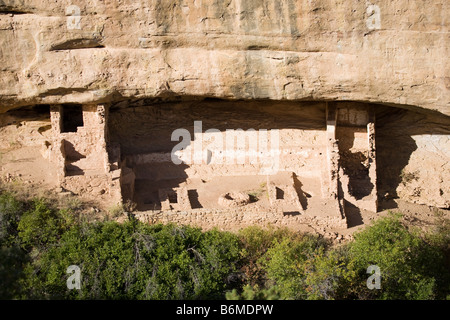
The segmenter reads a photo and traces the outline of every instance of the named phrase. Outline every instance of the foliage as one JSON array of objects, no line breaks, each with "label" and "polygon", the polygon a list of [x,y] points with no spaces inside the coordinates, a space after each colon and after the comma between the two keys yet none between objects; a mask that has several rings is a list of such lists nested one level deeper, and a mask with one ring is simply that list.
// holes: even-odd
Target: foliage
[{"label": "foliage", "polygon": [[286,229],[263,229],[255,226],[251,226],[239,231],[239,236],[242,247],[241,256],[242,254],[241,264],[240,268],[243,273],[247,283],[253,286],[260,286],[264,284],[265,276],[265,270],[261,266],[258,260],[266,253],[269,248],[273,246],[275,240],[280,241],[287,236],[291,238],[296,237],[294,233]]},{"label": "foliage", "polygon": [[261,289],[257,286],[253,287],[248,284],[243,287],[242,293],[239,293],[237,289],[233,289],[233,290],[226,293],[226,299],[229,300],[278,300],[281,298],[280,295],[279,290],[277,286],[273,286],[267,289]]},{"label": "foliage", "polygon": [[59,201],[58,206],[67,211],[69,211],[74,212],[81,209],[83,205],[82,201],[76,196],[74,195],[66,195],[68,196],[60,197],[58,203]]},{"label": "foliage", "polygon": [[316,300],[327,300],[342,299],[346,298],[351,290],[350,282],[355,276],[355,271],[348,262],[347,247],[343,247],[324,252],[321,248],[311,259],[306,262],[305,269],[306,269],[305,282],[307,295],[307,299]]},{"label": "foliage", "polygon": [[432,245],[436,246],[442,249],[447,255],[450,254],[450,219],[444,217],[444,213],[436,209],[435,214],[437,221],[435,228],[430,232],[426,236]]},{"label": "foliage", "polygon": [[[197,228],[172,225],[150,225],[139,222],[129,213],[129,221],[122,223],[111,221],[94,221],[76,217],[82,205],[76,201],[69,201],[64,208],[57,209],[54,204],[42,199],[21,202],[12,193],[1,193],[0,200],[0,299],[218,299],[241,300],[300,299],[444,299],[450,297],[450,221],[438,212],[436,228],[426,233],[419,230],[409,229],[402,223],[402,216],[393,214],[378,220],[355,235],[355,240],[345,245],[332,246],[322,238],[309,234],[296,233],[285,229],[263,229],[256,227],[245,228],[236,234],[214,230],[204,232]],[[381,271],[381,290],[367,289],[367,267],[377,265]],[[66,284],[70,275],[66,271],[72,264],[81,268],[81,290],[69,290]]]},{"label": "foliage", "polygon": [[282,299],[303,299],[307,297],[305,281],[307,261],[315,256],[315,254],[321,253],[326,247],[326,243],[324,240],[312,235],[305,234],[299,239],[284,238],[280,241],[274,239],[274,245],[268,249],[266,253],[259,261],[265,269],[267,273],[268,278],[276,284],[280,290],[280,295]]},{"label": "foliage", "polygon": [[35,247],[39,249],[42,249],[49,244],[57,242],[61,236],[74,222],[74,218],[68,210],[56,210],[49,207],[44,199],[35,199],[32,204],[30,209],[23,214],[18,225],[19,236],[23,247],[26,248],[30,248]]},{"label": "foliage", "polygon": [[[445,263],[443,253],[437,247],[430,245],[421,238],[417,232],[412,232],[402,225],[399,215],[393,215],[389,217],[380,219],[370,227],[355,235],[355,240],[350,247],[350,262],[358,273],[355,283],[360,283],[356,290],[358,298],[367,299],[430,299],[437,298],[438,287],[445,285],[447,271],[444,267]],[[367,279],[366,268],[371,265],[377,265],[381,271],[382,286],[381,290],[368,290],[363,280]]]},{"label": "foliage", "polygon": [[20,290],[18,283],[19,279],[23,276],[22,271],[23,265],[27,260],[27,255],[19,246],[17,227],[24,209],[25,204],[19,201],[10,193],[0,194],[0,284],[0,299],[10,299],[15,297]]},{"label": "foliage", "polygon": [[[27,269],[28,282],[24,284],[28,291],[28,295],[39,298],[114,299],[194,299],[221,296],[227,287],[225,279],[234,271],[233,265],[240,255],[237,238],[233,234],[214,231],[202,233],[199,229],[169,225],[148,226],[138,222],[132,221],[126,223],[107,222],[76,227],[64,234],[59,245],[51,248],[34,264]],[[82,276],[81,291],[66,289],[66,268],[71,265],[78,265],[81,269]]]},{"label": "foliage", "polygon": [[23,267],[29,260],[28,255],[15,244],[8,247],[0,246],[0,299],[12,299],[16,297],[21,291],[20,281],[23,277]]},{"label": "foliage", "polygon": [[[439,224],[437,230],[424,238],[416,230],[410,230],[401,224],[401,215],[393,215],[379,220],[356,235],[354,241],[348,245],[330,248],[324,240],[310,235],[294,235],[286,233],[276,237],[267,232],[257,228],[245,231],[242,240],[247,251],[247,261],[256,261],[254,274],[265,275],[267,279],[262,282],[263,287],[276,288],[280,298],[287,299],[445,299],[449,292],[450,275],[448,266],[449,230],[450,223],[443,221]],[[367,268],[371,265],[377,265],[381,270],[382,290],[370,290],[367,286]],[[243,298],[259,292],[250,287],[240,294],[236,291],[228,295],[229,299]]]},{"label": "foliage", "polygon": [[108,209],[108,213],[110,214],[112,218],[117,218],[124,214],[125,213],[125,209],[123,204],[117,204],[113,206],[112,206]]},{"label": "foliage", "polygon": [[14,242],[17,235],[17,227],[22,213],[24,208],[24,204],[16,200],[13,195],[8,193],[0,194],[0,245],[10,245]]}]

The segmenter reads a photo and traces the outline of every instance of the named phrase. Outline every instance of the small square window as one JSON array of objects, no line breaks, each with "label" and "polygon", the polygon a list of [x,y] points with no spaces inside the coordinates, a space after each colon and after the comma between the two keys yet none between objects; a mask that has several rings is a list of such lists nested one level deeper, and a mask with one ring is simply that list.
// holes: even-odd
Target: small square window
[{"label": "small square window", "polygon": [[169,203],[178,203],[177,193],[176,192],[172,192],[168,194]]},{"label": "small square window", "polygon": [[284,198],[284,191],[281,189],[277,187],[276,188],[276,199],[279,200],[283,200]]},{"label": "small square window", "polygon": [[62,106],[61,123],[61,132],[77,132],[77,128],[82,126],[84,125],[83,120],[83,115],[82,106],[80,105],[64,105]]}]

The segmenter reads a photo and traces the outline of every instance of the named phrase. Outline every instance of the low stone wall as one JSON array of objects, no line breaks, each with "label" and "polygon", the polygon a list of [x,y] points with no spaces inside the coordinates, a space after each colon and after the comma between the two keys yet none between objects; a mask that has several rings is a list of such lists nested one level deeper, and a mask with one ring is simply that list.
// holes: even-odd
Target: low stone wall
[{"label": "low stone wall", "polygon": [[283,214],[283,211],[273,211],[263,212],[240,208],[236,209],[216,210],[195,209],[187,211],[155,211],[139,212],[135,214],[136,218],[145,223],[153,224],[164,223],[162,224],[173,223],[183,225],[187,225],[196,226],[206,230],[217,228],[221,230],[235,231],[250,226],[270,227],[269,226],[280,228],[285,227],[294,231],[304,230],[309,227],[320,228],[320,227],[327,228],[332,227],[336,229],[346,229],[347,227],[345,219],[340,219],[336,217],[326,217],[328,218],[300,214],[296,215]]}]

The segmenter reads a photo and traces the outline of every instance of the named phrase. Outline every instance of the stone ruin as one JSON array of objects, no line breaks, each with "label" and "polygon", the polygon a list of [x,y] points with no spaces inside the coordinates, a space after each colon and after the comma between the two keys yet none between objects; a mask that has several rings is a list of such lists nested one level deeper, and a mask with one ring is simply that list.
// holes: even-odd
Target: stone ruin
[{"label": "stone ruin", "polygon": [[[322,219],[337,227],[346,227],[346,202],[357,208],[377,212],[377,184],[374,106],[358,103],[346,103],[326,102],[307,109],[314,121],[310,128],[285,124],[280,120],[279,168],[274,172],[265,174],[261,170],[262,163],[249,163],[249,156],[238,164],[237,162],[216,164],[198,161],[190,165],[173,163],[170,142],[163,152],[160,147],[170,136],[153,138],[158,131],[146,130],[144,122],[141,128],[141,138],[148,144],[147,148],[156,145],[154,150],[142,154],[132,141],[137,138],[126,134],[131,130],[123,130],[115,126],[124,126],[121,118],[110,121],[109,105],[102,104],[70,105],[54,105],[50,106],[51,137],[45,144],[44,153],[57,170],[59,186],[76,194],[88,195],[93,198],[105,194],[114,202],[135,202],[139,211],[153,213],[170,211],[175,212],[204,211],[218,210],[260,213],[264,211],[282,217],[290,216],[300,220],[323,215]],[[253,152],[260,153],[261,158],[274,156],[269,151],[253,150],[250,141],[243,145],[247,155]],[[266,113],[255,121],[276,127],[276,122],[270,123],[269,117],[274,109],[268,108]],[[326,210],[318,206],[308,211],[308,202],[327,204]],[[205,131],[197,134],[194,140],[189,142],[193,147],[196,139],[204,139],[209,133]],[[238,131],[237,138],[246,139],[251,131]],[[215,132],[216,138],[225,136],[226,130]],[[223,151],[210,147],[211,156]],[[204,115],[206,120],[215,115],[212,111]],[[317,118],[322,111],[325,115],[321,121]],[[131,112],[126,107],[118,113]],[[111,137],[109,130],[112,126],[115,133]],[[142,125],[130,122],[129,126]],[[118,133],[126,135],[117,139]],[[130,141],[123,146],[122,141]]]},{"label": "stone ruin", "polygon": [[[291,226],[324,224],[344,228],[361,224],[368,212],[395,207],[394,199],[446,209],[450,208],[449,186],[450,114],[447,1],[379,1],[373,2],[231,0],[220,2],[208,0],[153,1],[89,1],[67,2],[2,0],[0,6],[0,172],[8,181],[19,175],[26,181],[49,189],[64,190],[109,205],[130,201],[136,203],[138,218],[144,221],[188,223],[207,227],[260,224]],[[225,149],[228,130],[234,130],[237,147]],[[186,141],[173,134],[179,128],[191,135]],[[216,161],[231,155],[237,161]],[[200,120],[203,128],[197,131],[196,125]],[[172,152],[181,143],[183,148]]]}]

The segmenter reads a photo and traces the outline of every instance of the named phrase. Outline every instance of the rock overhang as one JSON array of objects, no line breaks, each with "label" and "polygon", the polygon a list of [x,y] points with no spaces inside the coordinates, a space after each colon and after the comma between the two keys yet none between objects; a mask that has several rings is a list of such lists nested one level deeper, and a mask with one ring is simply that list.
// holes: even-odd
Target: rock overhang
[{"label": "rock overhang", "polygon": [[[113,2],[37,2],[2,1],[0,5],[0,28],[2,47],[0,105],[2,111],[21,106],[35,104],[110,102],[127,99],[174,96],[200,96],[230,99],[311,100],[347,100],[387,104],[410,108],[416,107],[450,115],[448,69],[449,30],[444,16],[449,5],[444,1],[417,4],[404,1],[391,1],[336,3],[329,1],[231,1],[219,2],[186,0],[158,2],[137,1]],[[370,25],[374,20],[379,18],[379,25]]]},{"label": "rock overhang", "polygon": [[[0,113],[26,106],[49,105],[52,138],[44,144],[44,154],[57,163],[60,186],[78,194],[91,193],[99,197],[133,199],[134,189],[144,205],[160,203],[162,207],[198,210],[199,204],[215,206],[217,201],[204,197],[211,194],[211,186],[201,181],[188,182],[189,168],[180,169],[180,179],[187,185],[171,191],[161,184],[158,190],[147,190],[148,181],[165,173],[162,163],[153,160],[138,166],[126,166],[135,158],[151,160],[160,155],[132,144],[136,134],[155,148],[167,143],[154,138],[155,131],[168,121],[172,130],[192,110],[203,116],[194,120],[212,121],[219,112],[226,111],[240,121],[237,126],[249,125],[260,119],[265,123],[279,115],[278,111],[267,116],[245,117],[250,102],[253,114],[259,112],[262,105],[272,104],[271,108],[297,113],[286,121],[285,128],[290,130],[293,122],[296,147],[317,151],[319,161],[297,157],[298,164],[306,161],[305,171],[295,163],[284,171],[295,173],[275,183],[271,180],[254,181],[256,195],[265,183],[271,203],[283,202],[289,215],[300,221],[308,202],[314,204],[317,199],[340,199],[339,208],[322,208],[334,214],[346,207],[350,210],[345,215],[349,226],[354,225],[358,209],[377,210],[375,202],[397,196],[408,201],[448,208],[447,188],[449,101],[449,33],[447,20],[448,2],[368,1],[337,2],[326,0],[299,1],[231,0],[220,2],[210,0],[126,1],[70,1],[50,2],[2,0],[0,6]],[[338,117],[361,108],[378,117],[347,129]],[[83,121],[75,125],[78,129],[65,132],[64,109],[70,109],[73,103]],[[317,146],[301,146],[309,141],[307,131],[315,131]],[[171,109],[178,119],[154,116]],[[307,166],[319,165],[320,169],[312,181],[307,180],[314,170]],[[377,138],[377,166],[382,169],[375,171],[375,134]],[[212,185],[220,189],[224,181],[211,181]],[[21,133],[7,125],[4,132]],[[187,113],[178,112],[178,102]],[[244,186],[249,177],[238,179]],[[278,128],[279,124],[271,122],[268,127]],[[342,216],[332,223],[343,224]],[[30,131],[41,123],[31,123]],[[24,108],[31,114],[37,108]],[[302,125],[309,111],[311,118]],[[315,103],[318,109],[307,109]]]}]

